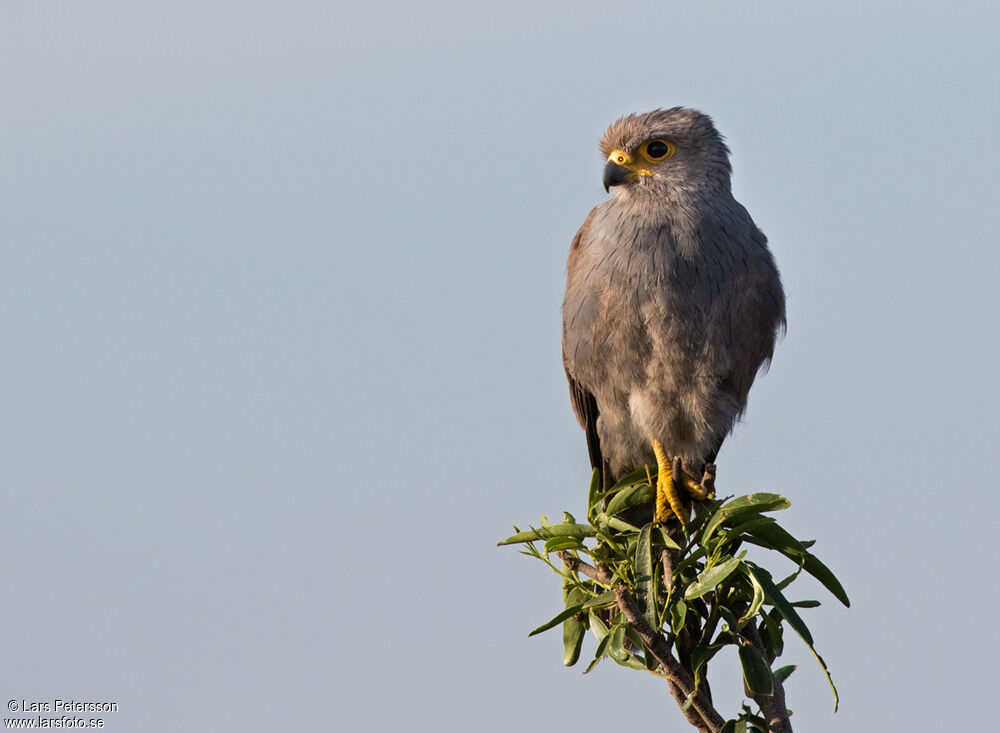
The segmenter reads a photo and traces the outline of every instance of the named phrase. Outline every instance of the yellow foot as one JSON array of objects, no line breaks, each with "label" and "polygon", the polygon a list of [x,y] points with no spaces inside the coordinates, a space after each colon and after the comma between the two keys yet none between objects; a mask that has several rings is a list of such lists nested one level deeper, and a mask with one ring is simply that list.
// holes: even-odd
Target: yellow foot
[{"label": "yellow foot", "polygon": [[676,516],[681,523],[686,525],[689,519],[689,510],[680,499],[680,491],[683,490],[699,501],[708,497],[714,479],[714,467],[707,471],[701,483],[689,476],[683,469],[681,459],[677,456],[670,462],[661,444],[655,438],[651,443],[656,457],[658,469],[654,522],[665,522],[672,515]]}]

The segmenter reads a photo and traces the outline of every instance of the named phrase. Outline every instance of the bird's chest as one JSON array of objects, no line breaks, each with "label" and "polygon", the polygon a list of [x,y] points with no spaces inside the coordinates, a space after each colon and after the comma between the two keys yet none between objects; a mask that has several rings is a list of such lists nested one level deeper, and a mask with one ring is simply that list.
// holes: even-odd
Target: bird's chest
[{"label": "bird's chest", "polygon": [[604,233],[598,226],[569,284],[567,302],[567,345],[580,376],[595,383],[610,382],[621,386],[644,382],[650,368],[684,371],[696,368],[694,356],[703,350],[705,339],[716,330],[712,324],[713,304],[720,290],[717,278],[700,260],[698,253],[686,250],[669,231],[634,230],[624,229]]}]

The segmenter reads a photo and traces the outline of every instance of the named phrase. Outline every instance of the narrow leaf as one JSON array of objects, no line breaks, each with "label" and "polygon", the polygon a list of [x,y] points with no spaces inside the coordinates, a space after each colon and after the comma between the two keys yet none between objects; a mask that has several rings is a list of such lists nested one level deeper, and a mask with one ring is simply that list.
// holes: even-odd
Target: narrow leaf
[{"label": "narrow leaf", "polygon": [[670,606],[671,627],[675,635],[680,633],[683,627],[687,609],[687,604],[683,600],[679,600]]},{"label": "narrow leaf", "polygon": [[669,549],[679,551],[682,549],[672,537],[667,533],[665,529],[658,526],[652,536],[658,548],[661,545]]},{"label": "narrow leaf", "polygon": [[777,669],[773,673],[774,679],[779,683],[783,683],[796,669],[798,665],[791,664],[793,665],[786,665]]},{"label": "narrow leaf", "polygon": [[751,542],[765,548],[777,551],[796,562],[801,564],[803,569],[814,577],[830,591],[845,607],[850,607],[850,601],[843,587],[832,571],[815,556],[806,550],[813,542],[800,542],[778,525],[774,524],[760,527],[749,533],[752,537]]},{"label": "narrow leaf", "polygon": [[798,556],[804,555],[806,550],[802,543],[795,538],[774,521],[752,529],[748,533],[759,540],[758,544],[762,546],[779,552],[794,559]]},{"label": "narrow leaf", "polygon": [[590,610],[604,608],[617,604],[614,592],[610,590],[608,590],[596,596],[582,605],[581,610]]},{"label": "narrow leaf", "polygon": [[598,642],[598,646],[593,660],[584,671],[584,674],[589,673],[597,664],[603,658],[605,649],[607,645],[609,637],[608,628],[595,612],[591,611],[589,615],[591,630]]},{"label": "narrow leaf", "polygon": [[741,645],[738,650],[740,662],[743,670],[744,682],[752,695],[773,695],[774,691],[772,678],[769,666],[758,649],[750,645]]},{"label": "narrow leaf", "polygon": [[776,522],[773,518],[760,515],[755,515],[748,520],[735,525],[718,533],[718,540],[723,543],[732,542],[738,539],[742,539],[744,535],[753,534],[751,530],[770,524],[775,524]]},{"label": "narrow leaf", "polygon": [[740,566],[742,560],[732,557],[719,564],[705,570],[685,589],[684,598],[688,600],[700,597],[711,591],[724,580]]},{"label": "narrow leaf", "polygon": [[531,637],[548,630],[561,623],[567,619],[584,610],[584,604],[578,604],[567,608],[562,612],[550,620],[530,632],[528,636]]},{"label": "narrow leaf", "polygon": [[766,598],[804,641],[822,669],[832,690],[835,702],[835,713],[839,705],[839,695],[825,662],[815,649],[813,639],[808,629],[793,607],[776,587],[768,574],[757,566],[753,566],[753,571],[764,589]]},{"label": "narrow leaf", "polygon": [[[581,621],[575,615],[563,621],[563,634],[564,652],[563,665],[572,666],[578,661],[582,646],[582,642],[588,625],[586,619]],[[576,578],[575,573],[572,577],[564,575],[563,582],[563,598],[567,608],[577,605],[582,606],[592,595],[572,581]]]},{"label": "narrow leaf", "polygon": [[592,610],[589,612],[590,628],[598,642],[602,641],[608,633],[608,627],[600,617]]},{"label": "narrow leaf", "polygon": [[787,499],[777,494],[765,493],[756,493],[734,499],[721,507],[707,522],[701,533],[699,541],[703,544],[709,539],[716,529],[724,523],[741,521],[750,515],[787,508],[790,504]]},{"label": "narrow leaf", "polygon": [[641,531],[636,545],[635,558],[635,577],[637,598],[644,607],[644,617],[651,628],[656,629],[658,625],[657,621],[658,617],[656,605],[655,586],[653,575],[654,564],[652,559],[651,538],[651,524],[646,524]]},{"label": "narrow leaf", "polygon": [[691,666],[693,673],[697,674],[716,654],[720,650],[726,645],[722,644],[716,644],[710,645],[696,644],[691,653]]},{"label": "narrow leaf", "polygon": [[621,532],[633,532],[638,533],[641,529],[617,517],[608,517],[607,526]]},{"label": "narrow leaf", "polygon": [[606,511],[607,515],[615,515],[629,508],[640,505],[651,503],[655,497],[655,492],[646,483],[636,484],[617,493],[608,504]]},{"label": "narrow leaf", "polygon": [[719,613],[725,623],[731,632],[737,633],[742,629],[743,625],[736,618],[732,611],[726,607],[720,605],[718,608]]},{"label": "narrow leaf", "polygon": [[592,471],[592,476],[588,491],[587,518],[592,519],[600,502],[599,493],[601,485],[601,481],[600,470],[596,468]]},{"label": "narrow leaf", "polygon": [[575,665],[579,658],[586,629],[585,625],[574,618],[569,618],[563,624],[563,632],[564,654],[563,663],[566,667]]},{"label": "narrow leaf", "polygon": [[814,643],[811,634],[806,625],[790,603],[776,586],[768,573],[755,565],[749,564],[747,572],[755,576],[762,587],[767,601],[787,620],[789,624],[803,639],[810,646]]},{"label": "narrow leaf", "polygon": [[555,537],[573,537],[580,538],[596,536],[596,530],[589,525],[565,523],[560,523],[520,532],[496,544],[500,546],[528,542],[538,540],[545,540]]},{"label": "narrow leaf", "polygon": [[615,661],[620,664],[624,664],[628,661],[629,653],[624,649],[625,627],[619,625],[614,627],[606,638],[609,642],[607,646],[607,653]]},{"label": "narrow leaf", "polygon": [[615,492],[636,484],[644,483],[648,483],[647,475],[647,471],[645,467],[640,467],[630,473],[621,479],[608,490],[605,495],[609,495]]},{"label": "narrow leaf", "polygon": [[784,649],[783,638],[783,627],[780,614],[775,608],[770,612],[761,612],[762,624],[758,626],[759,631],[767,651],[767,656],[772,660],[782,654]]},{"label": "narrow leaf", "polygon": [[844,589],[832,571],[817,558],[811,554],[807,554],[803,567],[806,571],[820,582],[825,587],[846,607],[850,607],[850,600]]},{"label": "narrow leaf", "polygon": [[834,712],[837,712],[839,705],[839,694],[824,659],[819,654],[811,644],[809,648],[815,658],[821,667],[831,688],[834,698],[835,703]]},{"label": "narrow leaf", "polygon": [[753,573],[744,565],[742,568],[753,589],[753,598],[750,605],[740,621],[745,622],[754,617],[760,609],[765,599],[765,595],[762,587]]},{"label": "narrow leaf", "polygon": [[544,549],[546,554],[562,550],[582,550],[586,548],[582,541],[576,537],[554,537],[545,541]]}]

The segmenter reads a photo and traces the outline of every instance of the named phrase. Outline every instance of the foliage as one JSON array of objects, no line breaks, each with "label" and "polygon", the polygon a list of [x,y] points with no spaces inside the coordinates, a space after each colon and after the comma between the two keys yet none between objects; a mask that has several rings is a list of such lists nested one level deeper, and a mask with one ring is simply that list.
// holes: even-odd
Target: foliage
[{"label": "foliage", "polygon": [[[639,634],[643,621],[659,636],[694,686],[678,699],[692,723],[688,710],[698,694],[711,703],[707,674],[710,659],[727,646],[736,647],[744,678],[746,696],[764,708],[770,699],[780,701],[781,716],[785,714],[781,684],[796,667],[776,665],[783,651],[785,627],[790,627],[812,652],[833,689],[835,710],[839,699],[828,670],[799,611],[820,605],[814,600],[789,601],[786,592],[802,571],[812,575],[846,606],[850,602],[838,579],[809,549],[814,542],[797,540],[767,514],[788,508],[789,502],[778,494],[758,493],[731,499],[696,502],[694,518],[683,528],[679,523],[632,525],[624,517],[636,517],[635,507],[651,504],[655,496],[646,471],[641,468],[602,494],[597,470],[590,486],[585,524],[566,513],[562,522],[555,525],[542,518],[541,527],[518,531],[499,545],[523,544],[522,553],[542,560],[561,577],[564,610],[529,634],[534,635],[562,625],[565,665],[577,663],[587,629],[597,638],[597,647],[585,673],[607,658],[624,667],[651,672],[676,682],[676,677],[653,652],[660,643]],[[768,570],[747,558],[746,544],[781,554],[799,566],[790,576],[776,581]],[[726,722],[720,730],[769,730],[765,714],[746,702],[739,716]],[[634,598],[642,618],[629,620],[616,589]]]}]

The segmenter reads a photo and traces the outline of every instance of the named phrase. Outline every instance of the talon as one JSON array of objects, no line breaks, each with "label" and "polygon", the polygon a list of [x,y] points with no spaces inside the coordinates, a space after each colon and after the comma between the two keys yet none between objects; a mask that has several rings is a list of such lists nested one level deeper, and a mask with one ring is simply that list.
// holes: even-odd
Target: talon
[{"label": "talon", "polygon": [[689,476],[685,475],[684,478],[684,489],[695,499],[702,500],[708,497],[709,491],[702,481],[700,484]]},{"label": "talon", "polygon": [[[674,515],[685,526],[690,519],[690,509],[681,500],[681,493],[685,492],[696,500],[702,500],[714,496],[716,465],[710,463],[705,465],[701,480],[697,481],[684,471],[682,459],[675,456],[672,461],[668,461],[665,451],[659,441],[652,439],[651,443],[657,462],[658,469],[656,489],[656,501],[654,515],[654,522],[664,522]],[[647,465],[647,478],[649,478],[649,470]]]},{"label": "talon", "polygon": [[676,516],[682,524],[687,524],[688,515],[680,499],[678,488],[675,484],[675,479],[678,483],[684,475],[682,470],[676,474],[669,464],[662,446],[656,439],[650,441],[658,464],[658,475],[656,489],[656,502],[654,516],[654,522],[666,522],[672,514]]},{"label": "talon", "polygon": [[715,488],[716,466],[714,463],[707,463],[704,468],[700,485],[705,493],[706,497],[714,497]]}]

